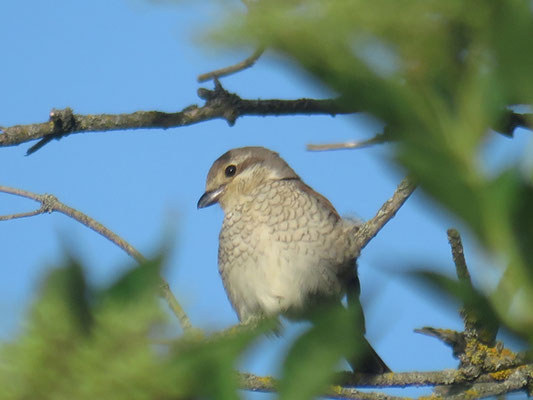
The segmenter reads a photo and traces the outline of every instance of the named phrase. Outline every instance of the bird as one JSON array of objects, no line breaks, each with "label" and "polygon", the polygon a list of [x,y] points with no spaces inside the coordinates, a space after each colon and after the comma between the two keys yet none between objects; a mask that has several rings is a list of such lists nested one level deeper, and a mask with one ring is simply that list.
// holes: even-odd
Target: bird
[{"label": "bird", "polygon": [[[264,317],[281,316],[296,320],[305,319],[322,304],[339,303],[345,294],[354,301],[363,316],[359,298],[359,283],[356,264],[359,250],[355,248],[355,234],[359,228],[360,222],[342,218],[328,199],[308,186],[279,154],[264,147],[242,147],[229,150],[214,162],[207,175],[205,191],[197,203],[198,210],[218,203],[225,214],[219,237],[218,268],[228,297],[241,323]],[[355,371],[365,373],[383,373],[391,371],[364,337],[364,318],[361,318],[361,335],[356,339],[361,341],[365,354],[351,365]]]}]

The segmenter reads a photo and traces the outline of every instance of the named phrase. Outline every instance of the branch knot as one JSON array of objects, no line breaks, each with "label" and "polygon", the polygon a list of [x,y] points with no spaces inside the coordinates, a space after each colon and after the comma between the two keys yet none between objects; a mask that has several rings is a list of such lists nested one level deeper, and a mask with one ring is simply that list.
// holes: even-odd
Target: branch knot
[{"label": "branch knot", "polygon": [[58,201],[57,197],[53,195],[49,194],[43,194],[41,200],[41,208],[43,212],[52,213],[55,209],[55,207]]},{"label": "branch knot", "polygon": [[206,101],[205,107],[220,109],[222,112],[222,117],[227,121],[230,126],[234,126],[236,119],[240,116],[239,107],[243,100],[237,95],[226,90],[216,78],[215,81],[215,89],[211,90],[204,88],[198,89],[198,96]]},{"label": "branch knot", "polygon": [[49,115],[50,116],[50,120],[53,124],[54,128],[54,133],[58,133],[62,136],[67,133],[74,131],[76,127],[76,122],[75,117],[73,111],[70,107],[60,110],[56,109],[52,109]]}]

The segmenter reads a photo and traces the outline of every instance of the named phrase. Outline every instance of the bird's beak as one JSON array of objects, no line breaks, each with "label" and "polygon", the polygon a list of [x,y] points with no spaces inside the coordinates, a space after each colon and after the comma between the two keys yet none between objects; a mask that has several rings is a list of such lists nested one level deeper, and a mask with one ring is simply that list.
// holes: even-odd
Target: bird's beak
[{"label": "bird's beak", "polygon": [[211,191],[206,191],[200,198],[197,204],[198,209],[207,207],[212,205],[216,203],[222,194],[224,193],[225,185],[223,185],[218,188]]}]

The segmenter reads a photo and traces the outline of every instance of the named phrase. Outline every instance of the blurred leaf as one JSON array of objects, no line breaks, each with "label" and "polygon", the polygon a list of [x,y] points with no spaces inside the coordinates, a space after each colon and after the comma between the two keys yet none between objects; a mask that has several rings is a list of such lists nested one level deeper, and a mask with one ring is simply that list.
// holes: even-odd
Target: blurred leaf
[{"label": "blurred leaf", "polygon": [[[148,333],[153,332],[153,327],[164,322],[164,315],[155,296],[155,290],[141,289],[140,277],[146,278],[154,273],[140,272],[145,266],[138,266],[127,273],[116,285],[112,285],[107,294],[112,293],[108,298],[120,299],[121,304],[126,302],[126,291],[132,296],[126,314],[124,308],[114,307],[111,301],[99,305],[96,290],[85,287],[81,265],[70,259],[65,266],[52,271],[47,278],[29,315],[24,331],[10,343],[2,344],[0,348],[0,386],[2,390],[2,399],[25,399],[29,398],[52,399],[72,398],[81,399],[107,398],[118,399],[154,399],[154,393],[159,393],[159,387],[167,387],[166,397],[172,397],[175,389],[162,381],[164,364],[159,361],[153,349]],[[145,279],[145,284],[150,287],[150,279]],[[151,299],[146,295],[150,291]]]},{"label": "blurred leaf", "polygon": [[533,36],[533,15],[530,1],[524,0],[503,1],[494,1],[494,10],[497,21],[490,29],[490,43],[494,58],[493,66],[498,74],[495,84],[507,92],[508,104],[531,104],[533,100],[533,81],[527,78],[531,73],[531,67],[533,63],[533,42],[527,39]]},{"label": "blurred leaf", "polygon": [[514,197],[516,203],[513,208],[511,219],[515,234],[517,244],[522,254],[522,259],[526,261],[527,265],[527,271],[529,274],[529,279],[533,281],[533,186],[528,182],[522,181],[518,191]]},{"label": "blurred leaf", "polygon": [[[275,327],[273,321],[262,321],[253,327],[237,328],[227,333],[211,335],[208,339],[190,334],[175,340],[173,345],[168,345],[169,326],[166,325],[168,314],[164,312],[159,298],[160,272],[163,256],[139,265],[134,265],[105,290],[87,287],[81,265],[70,257],[63,267],[53,270],[45,280],[30,313],[24,330],[10,343],[0,343],[0,399],[21,400],[35,398],[46,400],[68,399],[91,400],[98,398],[118,400],[141,400],[191,398],[206,396],[218,399],[237,399],[238,384],[235,367],[241,355],[257,337]],[[168,344],[156,345],[160,340]]]},{"label": "blurred leaf", "polygon": [[313,325],[294,342],[283,364],[282,378],[279,385],[280,398],[293,400],[304,399],[312,399],[325,392],[332,380],[337,365],[344,358],[352,360],[360,357],[365,348],[360,344],[364,343],[362,322],[359,314],[355,308],[347,308],[335,305],[323,309],[317,312],[313,319]]},{"label": "blurred leaf", "polygon": [[[412,171],[431,195],[467,222],[483,241],[487,240],[485,206],[485,180],[477,162],[479,147],[491,126],[499,125],[507,106],[513,103],[528,103],[531,99],[530,80],[526,79],[533,67],[533,51],[524,59],[518,60],[524,50],[532,47],[533,16],[528,2],[523,0],[507,2],[421,0],[395,2],[380,0],[371,2],[348,0],[326,2],[321,0],[294,1],[271,0],[255,2],[246,16],[231,15],[229,22],[215,37],[236,44],[255,42],[264,43],[294,59],[318,81],[336,91],[350,107],[373,114],[387,124],[387,134],[400,140],[398,160]],[[509,80],[521,81],[522,85],[510,84]],[[502,25],[501,17],[510,22]]]},{"label": "blurred leaf", "polygon": [[81,265],[73,258],[70,256],[64,267],[51,271],[49,275],[44,281],[41,288],[42,294],[42,298],[40,302],[36,304],[32,312],[35,322],[42,324],[37,329],[47,329],[46,325],[50,324],[53,320],[53,326],[48,326],[50,329],[65,329],[65,332],[73,332],[77,331],[83,334],[88,334],[92,325],[93,319],[89,305],[89,299],[92,291],[86,285],[85,278]]},{"label": "blurred leaf", "polygon": [[161,256],[146,261],[127,272],[107,289],[103,291],[99,294],[99,298],[104,302],[111,301],[109,302],[126,303],[131,302],[145,295],[152,296],[156,296],[158,287],[161,283],[160,274],[164,258]]},{"label": "blurred leaf", "polygon": [[249,346],[261,335],[272,330],[276,325],[276,320],[263,320],[257,326],[239,327],[222,334],[214,334],[207,339],[191,337],[186,337],[176,342],[171,351],[172,357],[169,368],[177,383],[182,389],[181,397],[199,396],[211,396],[218,399],[237,399],[238,380],[235,370],[238,359]]},{"label": "blurred leaf", "polygon": [[89,336],[93,331],[93,319],[87,298],[88,292],[81,267],[74,259],[70,258],[64,267],[51,271],[41,286],[41,295],[30,311],[25,333],[14,344],[3,346],[0,351],[0,385],[5,394],[6,398],[17,398],[32,397],[32,394],[53,391],[57,386],[57,377],[69,370],[69,362],[66,355],[75,351]]},{"label": "blurred leaf", "polygon": [[514,242],[513,238],[511,216],[515,207],[516,199],[519,193],[521,184],[518,170],[515,168],[509,168],[486,182],[486,187],[484,191],[484,203],[483,207],[486,215],[486,224],[484,232],[488,246],[494,249],[509,249],[512,244],[506,241]]}]

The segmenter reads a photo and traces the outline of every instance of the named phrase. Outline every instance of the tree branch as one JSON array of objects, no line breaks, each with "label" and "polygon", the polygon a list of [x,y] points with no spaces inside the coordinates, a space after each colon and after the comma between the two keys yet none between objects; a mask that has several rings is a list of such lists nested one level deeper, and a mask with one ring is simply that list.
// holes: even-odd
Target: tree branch
[{"label": "tree branch", "polygon": [[[0,192],[14,195],[34,200],[41,203],[41,207],[35,211],[5,216],[0,217],[0,220],[6,220],[31,216],[57,211],[81,223],[106,238],[126,252],[130,256],[140,263],[146,261],[145,257],[125,240],[92,218],[75,209],[68,206],[61,202],[54,196],[50,194],[37,194],[20,189],[0,185]],[[183,329],[188,332],[192,327],[191,322],[183,309],[171,291],[168,282],[161,276],[162,283],[161,288],[161,295],[167,302],[170,308],[179,320]]]},{"label": "tree branch", "polygon": [[[464,321],[465,329],[464,333],[467,337],[466,342],[473,341],[479,341],[484,344],[493,347],[495,344],[496,337],[499,327],[496,319],[492,317],[491,312],[487,315],[487,311],[490,310],[490,305],[486,302],[483,302],[483,298],[477,293],[473,286],[466,262],[461,237],[458,231],[454,229],[448,229],[447,232],[458,279],[462,283],[464,290],[468,292],[469,301],[465,300],[460,313]],[[479,310],[482,303],[485,303],[485,310]]]},{"label": "tree branch", "polygon": [[465,282],[472,288],[472,284],[470,274],[468,270],[464,254],[464,250],[459,232],[455,229],[447,229],[448,240],[451,247],[453,260],[456,267],[456,272],[459,280]]},{"label": "tree branch", "polygon": [[[459,280],[473,293],[474,290],[466,262],[461,237],[458,231],[454,229],[447,229],[448,240],[451,247],[453,260],[456,267],[456,273]],[[497,330],[494,331],[493,334],[487,335],[479,334],[486,330],[486,327],[480,326],[480,322],[476,314],[475,310],[470,309],[464,304],[460,312],[464,321],[465,329],[465,333],[469,333],[478,337],[490,336],[485,341],[493,344],[496,336]]]},{"label": "tree branch", "polygon": [[[155,111],[139,111],[128,114],[76,114],[69,108],[59,110],[53,109],[50,113],[48,122],[0,128],[0,147],[14,146],[34,140],[40,140],[26,152],[28,156],[54,139],[59,139],[71,134],[87,132],[98,132],[135,129],[164,129],[187,126],[215,119],[225,119],[231,127],[239,117],[246,116],[322,115],[350,114],[363,111],[352,107],[340,98],[319,100],[306,98],[294,100],[253,100],[243,99],[236,95],[225,90],[215,77],[215,90],[200,88],[197,95],[205,101],[204,106],[191,105],[178,112],[170,113]],[[496,130],[510,137],[516,127],[531,128],[532,114],[520,114],[505,109],[501,122]],[[310,150],[353,149],[384,142],[390,140],[390,134],[381,134],[367,141],[317,145],[309,145]]]},{"label": "tree branch", "polygon": [[[406,400],[410,398],[391,396],[382,393],[372,392],[364,392],[351,388],[339,386],[332,386],[329,391],[325,394],[327,398],[338,399],[349,399],[372,400]],[[262,377],[247,373],[240,373],[239,375],[240,385],[241,389],[257,392],[271,393],[277,391],[277,380],[271,377]]]},{"label": "tree branch", "polygon": [[167,113],[156,111],[140,111],[129,114],[111,114],[89,115],[74,114],[70,108],[52,111],[48,122],[26,125],[19,125],[3,128],[0,138],[0,147],[14,146],[33,140],[41,140],[27,151],[28,156],[52,140],[61,138],[75,133],[137,129],[166,129],[174,127],[181,127],[216,119],[225,119],[229,125],[233,125],[238,117],[247,115],[252,116],[276,116],[301,114],[310,115],[331,115],[352,113],[357,111],[343,106],[342,101],[338,99],[329,99],[321,100],[311,99],[283,100],[247,100],[225,90],[218,81],[215,81],[215,90],[209,90],[204,88],[198,89],[198,95],[206,102],[202,107],[192,105],[178,112],[172,113]]},{"label": "tree branch", "polygon": [[251,56],[240,62],[231,66],[230,66],[206,73],[199,75],[197,79],[199,83],[200,82],[204,82],[212,79],[216,79],[236,73],[248,68],[252,67],[255,63],[261,56],[265,49],[263,46],[257,48]]},{"label": "tree branch", "polygon": [[353,254],[359,254],[362,249],[371,241],[390,219],[392,219],[400,208],[413,192],[416,188],[416,184],[414,184],[408,176],[402,180],[391,198],[385,202],[374,217],[366,222],[359,226],[355,234],[355,239],[353,245]]},{"label": "tree branch", "polygon": [[[473,377],[466,371],[460,370],[451,370],[420,372],[390,373],[374,375],[347,373],[339,373],[337,377],[337,385],[332,386],[325,395],[329,398],[364,399],[372,400],[385,399],[389,400],[396,399],[406,399],[402,397],[397,397],[375,392],[360,392],[352,387],[366,388],[398,388],[432,386],[444,387],[447,389],[459,386],[466,388],[459,393],[455,392],[449,395],[441,395],[435,398],[454,400],[459,400],[488,397],[515,391],[527,390],[529,383],[532,379],[533,365],[527,365],[504,370],[494,373],[486,373]],[[271,377],[263,377],[248,373],[239,373],[240,388],[247,390],[263,392],[276,392],[278,384],[277,380]]]},{"label": "tree branch", "polygon": [[445,399],[454,400],[467,400],[494,397],[524,390],[527,386],[528,378],[518,371],[517,371],[506,380],[502,382],[494,383],[482,383],[473,385],[468,387],[463,391],[455,395],[441,396]]}]

